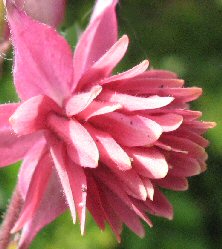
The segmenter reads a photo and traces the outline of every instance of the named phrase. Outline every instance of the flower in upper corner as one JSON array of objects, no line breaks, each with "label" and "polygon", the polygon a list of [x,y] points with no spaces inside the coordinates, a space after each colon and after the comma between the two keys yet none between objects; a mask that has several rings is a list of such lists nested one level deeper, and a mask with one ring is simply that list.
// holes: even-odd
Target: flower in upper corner
[{"label": "flower in upper corner", "polygon": [[4,166],[23,159],[18,180],[21,193],[24,200],[24,206],[12,232],[16,232],[22,229],[20,248],[27,248],[35,235],[39,230],[69,208],[74,222],[77,214],[80,220],[82,235],[84,231],[86,209],[88,209],[101,229],[105,229],[105,222],[108,222],[119,240],[123,222],[139,236],[144,236],[144,229],[140,222],[140,218],[152,226],[151,222],[147,214],[161,216],[172,219],[173,213],[171,205],[159,188],[166,188],[178,191],[186,190],[188,186],[187,178],[205,171],[207,155],[205,151],[208,141],[201,136],[207,129],[213,127],[215,123],[198,121],[202,112],[189,110],[188,103],[198,98],[202,92],[200,88],[185,88],[183,80],[178,79],[174,73],[160,70],[147,70],[148,64],[147,60],[127,71],[116,75],[112,75],[113,70],[123,57],[128,47],[128,37],[125,35],[117,41],[116,0],[103,1],[97,0],[89,25],[78,42],[73,57],[69,45],[55,30],[32,19],[8,1],[8,21],[10,26],[15,54],[14,63],[14,77],[15,87],[22,102],[0,106],[0,146],[1,150],[0,165]]},{"label": "flower in upper corner", "polygon": [[[15,0],[16,5],[21,9],[25,9],[26,13],[33,17],[35,19],[52,26],[53,27],[57,27],[61,22],[64,16],[65,8],[65,0],[37,0],[39,1],[33,0]],[[3,0],[1,0],[0,3],[0,58],[0,71],[1,69],[1,64],[2,64],[7,52],[8,51],[10,46],[9,35],[9,29],[7,25],[4,20],[4,15]]]}]

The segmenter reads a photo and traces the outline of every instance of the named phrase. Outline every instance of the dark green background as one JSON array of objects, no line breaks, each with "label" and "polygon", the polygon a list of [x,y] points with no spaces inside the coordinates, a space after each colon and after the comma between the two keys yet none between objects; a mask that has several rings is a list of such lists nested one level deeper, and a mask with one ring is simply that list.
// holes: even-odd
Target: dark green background
[{"label": "dark green background", "polygon": [[[177,1],[121,0],[117,8],[120,35],[126,33],[130,38],[130,46],[127,54],[116,71],[120,72],[148,58],[152,67],[171,70],[177,72],[181,78],[186,79],[186,86],[199,86],[203,88],[204,93],[201,99],[192,104],[192,108],[203,111],[203,120],[214,121],[218,124],[216,128],[208,132],[207,136],[211,142],[209,149],[208,171],[200,176],[193,177],[190,181],[189,192],[166,192],[174,206],[175,212],[174,221],[151,217],[155,226],[151,229],[146,226],[147,233],[145,239],[140,239],[126,228],[124,230],[121,244],[118,244],[108,226],[105,232],[101,232],[88,215],[86,233],[85,237],[80,237],[79,224],[73,226],[69,212],[62,216],[43,230],[37,237],[31,248],[36,249],[42,248],[47,249],[91,249],[98,248],[109,249],[113,248],[130,249],[217,249],[222,248],[222,182],[221,178],[222,156],[222,129],[221,125],[222,119],[221,111],[222,99],[222,0],[215,0],[203,1],[193,0]],[[79,0],[73,1],[69,0],[66,17],[60,29],[63,34],[73,46],[78,28],[84,28],[88,22],[94,1]],[[0,209],[3,214],[16,181],[18,165],[0,169]],[[15,100],[16,96],[12,88],[11,61],[6,59],[4,66],[4,73],[0,81],[0,101],[3,103]]]}]

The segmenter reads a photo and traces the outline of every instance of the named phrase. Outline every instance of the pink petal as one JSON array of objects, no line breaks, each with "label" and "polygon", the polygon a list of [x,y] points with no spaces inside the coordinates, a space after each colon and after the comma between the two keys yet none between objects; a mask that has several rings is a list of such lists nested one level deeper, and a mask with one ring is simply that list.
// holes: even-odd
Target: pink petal
[{"label": "pink petal", "polygon": [[204,148],[193,142],[188,139],[174,136],[170,135],[164,135],[160,140],[169,146],[182,151],[187,151],[189,156],[195,159],[199,159],[199,158],[204,160],[207,159],[207,155],[204,149]]},{"label": "pink petal", "polygon": [[175,153],[171,153],[170,157],[168,160],[171,168],[170,173],[172,175],[178,177],[187,177],[197,175],[201,173],[201,169],[200,165],[196,159],[190,158],[186,156],[179,156]]},{"label": "pink petal", "polygon": [[100,159],[103,163],[109,167],[114,168],[125,171],[131,169],[131,163],[130,159],[126,153],[121,147],[121,146],[117,144],[115,140],[108,134],[97,129],[95,129],[89,125],[85,126],[94,139],[98,148],[100,155]]},{"label": "pink petal", "polygon": [[93,64],[91,68],[87,71],[86,72],[78,84],[78,88],[80,88],[84,85],[91,82],[95,82],[104,78],[110,75],[110,74],[115,67],[120,61],[123,57],[127,49],[129,41],[128,36],[124,35],[97,61]]},{"label": "pink petal", "polygon": [[143,177],[142,180],[147,192],[147,197],[151,200],[153,200],[154,192],[154,188],[152,182],[147,178]]},{"label": "pink petal", "polygon": [[87,184],[85,175],[83,170],[80,166],[75,164],[69,160],[66,154],[65,147],[61,143],[57,143],[57,145],[55,140],[51,146],[51,151],[54,162],[64,190],[68,204],[69,204],[74,223],[76,220],[76,216],[75,209],[77,209],[81,225],[81,233],[83,236],[85,224],[86,206]]},{"label": "pink petal", "polygon": [[147,69],[149,65],[149,61],[147,60],[145,60],[138,65],[129,70],[122,73],[117,74],[107,78],[101,81],[100,84],[102,85],[113,82],[123,80],[129,79],[133,78],[142,73]]},{"label": "pink petal", "polygon": [[74,224],[76,221],[76,212],[74,199],[72,189],[71,183],[69,177],[69,175],[67,171],[67,158],[66,151],[64,146],[61,142],[54,140],[53,142],[51,141],[50,140],[51,144],[50,150],[54,163],[56,169],[61,182],[64,193],[71,212],[72,217]]},{"label": "pink petal", "polygon": [[25,136],[18,137],[14,134],[12,130],[8,128],[1,128],[0,126],[0,138],[1,136],[0,143],[0,155],[1,153],[0,162],[0,167],[5,167],[3,166],[9,165],[18,161],[22,159],[25,155],[29,149],[42,135],[41,133],[37,133]]},{"label": "pink petal", "polygon": [[192,129],[192,131],[197,132],[195,133],[201,134],[205,133],[208,129],[214,128],[216,125],[216,123],[214,122],[203,122],[196,120],[190,120],[192,121],[188,121],[184,122],[186,128]]},{"label": "pink petal", "polygon": [[130,204],[128,198],[125,192],[125,191],[130,195],[140,200],[146,200],[147,194],[146,190],[141,179],[138,175],[133,169],[125,171],[123,171],[111,169],[111,171],[105,167],[106,166],[101,165],[96,172],[95,176],[99,178],[101,182],[102,182],[109,188],[117,194],[123,201],[127,203],[127,205],[131,206],[131,202]]},{"label": "pink petal", "polygon": [[[100,177],[101,183],[99,183],[99,185],[103,191],[104,193],[104,197],[110,196],[109,192],[110,193],[113,193],[116,197],[118,196],[120,202],[122,202],[125,210],[124,212],[127,212],[127,210],[133,210],[130,212],[133,217],[134,222],[136,220],[135,219],[139,221],[137,217],[138,216],[145,221],[148,225],[152,227],[152,224],[149,218],[145,215],[143,211],[141,211],[139,207],[135,206],[134,204],[126,194],[121,186],[121,183],[111,174],[106,169],[105,171],[100,169],[95,175]],[[134,230],[135,226],[131,226],[132,224],[131,222],[127,221],[126,220],[126,216],[129,216],[129,212],[124,218],[121,214],[122,211],[118,212],[117,209],[115,214],[120,215],[120,219],[123,218],[123,222],[125,220],[128,225]],[[115,211],[115,205],[116,201],[112,203],[112,207]]]},{"label": "pink petal", "polygon": [[209,141],[197,133],[192,131],[192,130],[186,128],[185,129],[182,125],[181,128],[174,132],[175,135],[181,137],[189,139],[194,142],[196,143],[202,147],[206,148],[209,144]]},{"label": "pink petal", "polygon": [[154,193],[154,197],[153,201],[152,201],[148,199],[146,200],[145,205],[147,206],[149,213],[153,214],[154,215],[163,217],[167,218],[171,220],[173,219],[173,208],[172,206],[165,196],[156,188],[155,187]]},{"label": "pink petal", "polygon": [[80,221],[81,227],[81,233],[83,236],[85,227],[86,209],[87,185],[86,178],[84,171],[82,167],[73,163],[73,162],[69,160],[69,161],[66,165],[66,170],[69,177],[69,181],[71,186],[73,195],[75,202],[76,207]]},{"label": "pink petal", "polygon": [[133,198],[131,198],[133,205],[133,210],[139,217],[140,218],[146,222],[149,226],[150,227],[151,227],[152,229],[153,225],[150,219],[146,214],[146,207],[144,211],[144,208],[145,205],[142,202],[142,206],[140,201]]},{"label": "pink petal", "polygon": [[[105,0],[107,1],[100,0],[96,0],[96,3],[94,7],[92,15],[90,20],[90,24],[94,22],[96,18],[97,18],[101,15],[105,13],[104,12],[106,9],[107,8],[111,6],[112,5],[116,5],[118,2],[118,0]],[[112,29],[115,28],[117,28],[117,26],[113,26]],[[116,23],[113,24],[117,25],[117,23]],[[116,20],[112,20],[114,21],[116,22]],[[113,14],[115,14],[114,12]]]},{"label": "pink petal", "polygon": [[0,128],[1,130],[6,128],[10,128],[11,126],[9,122],[9,119],[10,117],[18,107],[19,105],[18,103],[15,103],[11,104],[1,104],[0,107]]},{"label": "pink petal", "polygon": [[101,165],[96,172],[93,172],[96,179],[100,186],[104,185],[105,186],[118,196],[123,202],[131,208],[132,207],[132,203],[129,198],[126,192],[123,187],[125,183],[120,180],[119,177],[114,174],[113,173],[112,171],[108,170],[105,166]]},{"label": "pink petal", "polygon": [[18,249],[28,249],[31,242],[35,236],[38,232],[40,230],[46,225],[50,223],[62,213],[64,212],[67,207],[66,202],[61,191],[61,188],[59,180],[55,172],[54,171],[48,183],[48,185],[40,204],[38,209],[36,211],[31,220],[26,223],[22,231],[21,237],[20,238],[19,245]]},{"label": "pink petal", "polygon": [[176,79],[172,79],[152,78],[144,78],[141,76],[145,74],[150,71],[147,71],[131,79],[123,80],[122,80],[118,82],[110,83],[110,86],[120,91],[127,92],[133,91],[134,92],[136,91],[145,93],[150,91],[154,92],[153,88],[155,91],[159,91],[159,89],[164,88],[179,88],[183,86],[184,82],[184,80]]},{"label": "pink petal", "polygon": [[100,86],[95,86],[91,88],[90,91],[77,94],[68,99],[65,105],[65,109],[67,116],[72,116],[77,114],[82,111],[90,105],[93,100],[97,97],[102,90],[102,87]]},{"label": "pink petal", "polygon": [[133,159],[133,165],[134,167],[140,175],[151,178],[163,178],[167,175],[168,171],[168,165],[166,160],[163,154],[157,149],[153,148],[139,149],[132,149],[126,150]]},{"label": "pink petal", "polygon": [[99,227],[103,230],[105,229],[105,212],[103,208],[102,203],[97,185],[93,177],[88,175],[87,178],[87,183],[89,187],[87,191],[87,209],[89,210]]},{"label": "pink petal", "polygon": [[162,179],[160,179],[156,180],[156,183],[160,186],[164,188],[176,191],[184,191],[188,189],[188,182],[186,178],[172,176],[168,175],[166,178]]},{"label": "pink petal", "polygon": [[65,97],[69,97],[72,80],[72,54],[69,46],[63,37],[56,33],[54,29],[50,27],[33,20],[17,9],[11,1],[7,1],[8,16],[7,15],[12,35],[12,39],[15,50],[14,75],[17,91],[21,99],[25,100],[29,98],[40,94],[48,96],[61,105]]},{"label": "pink petal", "polygon": [[35,144],[31,146],[24,158],[18,175],[18,182],[20,191],[23,198],[24,199],[25,199],[34,171],[44,153],[46,153],[46,142],[44,138],[40,138]]},{"label": "pink petal", "polygon": [[93,168],[97,167],[99,158],[99,153],[96,145],[94,141],[88,132],[80,123],[73,119],[69,120],[62,117],[56,115],[52,113],[48,117],[48,124],[51,129],[62,139],[66,142],[69,155],[73,162],[84,167],[88,167]]},{"label": "pink petal", "polygon": [[112,170],[124,184],[123,186],[128,194],[137,199],[144,200],[142,201],[146,200],[147,196],[147,192],[142,180],[141,179],[135,170],[133,169],[125,171],[123,171],[112,169]]},{"label": "pink petal", "polygon": [[179,128],[183,121],[183,117],[179,115],[175,114],[164,114],[164,115],[146,116],[147,117],[159,124],[162,128],[164,132],[170,132],[175,130]]},{"label": "pink petal", "polygon": [[115,195],[110,191],[106,190],[103,192],[106,192],[105,197],[107,201],[112,207],[114,211],[125,224],[135,233],[140,237],[142,238],[145,236],[145,232],[143,227],[137,215],[123,202]]},{"label": "pink petal", "polygon": [[99,95],[98,99],[103,101],[107,101],[113,103],[117,103],[121,104],[123,108],[129,111],[145,110],[150,109],[154,109],[162,107],[167,105],[171,103],[174,99],[175,98],[169,97],[164,97],[154,96],[148,97],[146,98],[133,96],[112,91],[108,90],[103,90],[101,94]]},{"label": "pink petal", "polygon": [[138,94],[153,94],[161,96],[169,96],[173,97],[179,101],[184,102],[189,102],[194,100],[200,97],[202,93],[202,89],[200,88],[195,87],[189,88],[163,88],[165,87],[159,88],[148,88],[142,87],[139,89],[135,90],[135,93]]},{"label": "pink petal", "polygon": [[175,79],[177,78],[177,74],[176,74],[173,72],[172,72],[165,70],[159,70],[151,69],[153,70],[149,70],[145,72],[139,76],[137,77],[140,78],[153,78],[170,79]]},{"label": "pink petal", "polygon": [[152,224],[148,217],[137,207],[136,207],[128,196],[123,187],[121,181],[120,183],[119,179],[114,176],[113,173],[108,170],[104,167],[100,167],[95,173],[95,177],[99,178],[98,181],[100,186],[103,185],[102,189],[107,188],[120,198],[123,203],[128,206],[128,208],[132,209],[134,212],[151,226],[152,226]]},{"label": "pink petal", "polygon": [[207,166],[205,161],[203,160],[198,160],[199,163],[201,168],[201,172],[203,172],[207,170]]},{"label": "pink petal", "polygon": [[119,104],[115,104],[107,102],[103,102],[97,101],[94,100],[87,108],[80,113],[79,112],[78,117],[84,121],[88,121],[91,117],[97,116],[109,113],[122,108],[123,107]]},{"label": "pink petal", "polygon": [[167,151],[179,153],[186,155],[188,154],[188,151],[187,151],[173,147],[159,141],[157,141],[155,142],[155,146],[157,146],[157,147]]},{"label": "pink petal", "polygon": [[10,123],[12,127],[16,134],[22,135],[26,135],[34,132],[40,129],[44,129],[48,127],[46,127],[46,122],[47,114],[52,111],[58,112],[62,113],[56,103],[46,96],[38,95],[40,96],[35,96],[22,103],[16,110],[10,118]]},{"label": "pink petal", "polygon": [[194,111],[185,109],[176,109],[170,107],[170,106],[166,106],[167,109],[161,108],[163,109],[147,110],[142,113],[149,114],[156,114],[157,112],[161,114],[173,114],[171,113],[177,114],[183,116],[184,122],[194,120],[200,118],[202,115],[202,113],[198,111]]},{"label": "pink petal", "polygon": [[62,20],[64,16],[65,8],[65,0],[40,0],[36,1],[30,0],[22,0],[23,3],[24,1],[24,9],[28,15],[32,16],[34,19],[39,20],[39,21],[50,25],[55,27],[59,25]]},{"label": "pink petal", "polygon": [[75,83],[74,88],[84,72],[85,72],[104,54],[109,50],[112,45],[116,42],[117,38],[117,23],[115,9],[117,2],[116,0],[102,1],[104,0],[98,0],[94,11],[92,17],[90,24],[82,35],[77,45],[74,56],[74,73]]},{"label": "pink petal", "polygon": [[122,222],[119,217],[113,209],[112,204],[108,202],[106,198],[106,194],[104,193],[103,192],[103,188],[102,190],[100,186],[98,186],[100,189],[100,195],[102,202],[104,212],[106,219],[110,226],[116,236],[118,242],[120,243],[121,239],[120,235],[122,231]]},{"label": "pink petal", "polygon": [[39,161],[33,174],[29,187],[23,208],[17,221],[12,230],[12,234],[20,230],[24,225],[24,224],[30,220],[35,212],[39,206],[40,203],[48,184],[49,179],[51,175],[52,167],[52,163],[50,155],[47,153],[42,156],[42,157]]},{"label": "pink petal", "polygon": [[149,145],[157,141],[160,136],[162,132],[162,128],[158,124],[151,120],[144,117],[138,115],[128,116],[116,112],[106,114],[101,117],[94,117],[93,122],[97,126],[109,133],[116,141],[122,145],[129,146],[129,147],[136,146],[140,146]]}]

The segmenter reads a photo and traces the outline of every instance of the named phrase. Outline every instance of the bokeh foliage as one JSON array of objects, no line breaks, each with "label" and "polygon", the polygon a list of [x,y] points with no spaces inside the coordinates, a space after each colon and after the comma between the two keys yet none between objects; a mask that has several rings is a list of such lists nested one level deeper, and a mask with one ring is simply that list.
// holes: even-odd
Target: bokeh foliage
[{"label": "bokeh foliage", "polygon": [[[126,56],[116,71],[119,72],[130,67],[147,58],[150,60],[151,67],[172,70],[178,73],[180,77],[186,80],[188,86],[199,86],[203,88],[204,93],[201,99],[191,105],[194,109],[203,111],[203,119],[217,122],[219,126],[208,132],[207,136],[211,142],[209,149],[208,171],[202,175],[190,179],[190,190],[183,193],[170,192],[166,193],[173,204],[175,209],[174,221],[169,221],[152,217],[154,228],[150,229],[146,226],[147,234],[144,239],[140,239],[126,228],[124,230],[121,244],[117,243],[108,226],[105,232],[100,231],[88,214],[86,236],[80,237],[79,225],[73,225],[69,213],[64,214],[46,228],[38,235],[31,248],[36,249],[42,248],[47,249],[71,249],[75,248],[88,249],[100,248],[107,249],[145,249],[208,249],[221,248],[222,242],[222,183],[221,179],[222,155],[222,116],[221,112],[222,98],[222,0],[188,0],[184,1],[176,0],[163,1],[147,0],[121,0],[117,8],[120,34],[128,34],[130,38],[130,46]],[[80,31],[88,22],[94,1],[80,0],[68,0],[68,6],[65,20],[59,29],[73,47]],[[16,181],[19,165],[0,169],[0,212],[4,212]],[[17,100],[13,87],[11,74],[12,68],[12,53],[5,59],[3,76],[0,80],[0,99],[1,103]]]}]

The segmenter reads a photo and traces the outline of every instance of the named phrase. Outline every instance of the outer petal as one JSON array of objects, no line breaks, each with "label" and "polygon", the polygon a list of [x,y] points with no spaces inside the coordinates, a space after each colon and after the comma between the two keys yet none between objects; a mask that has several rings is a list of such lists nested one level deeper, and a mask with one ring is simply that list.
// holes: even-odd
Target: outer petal
[{"label": "outer petal", "polygon": [[24,100],[36,95],[40,94],[49,96],[59,104],[61,105],[64,98],[69,97],[72,79],[72,55],[71,50],[64,38],[57,34],[55,30],[50,27],[35,21],[21,12],[9,1],[7,2],[8,15],[7,15],[12,35],[12,39],[15,50],[14,75],[15,79],[15,83],[19,96]]},{"label": "outer petal", "polygon": [[12,233],[14,233],[20,230],[24,225],[24,224],[30,220],[35,212],[39,206],[40,203],[48,184],[52,171],[52,166],[53,164],[49,153],[45,153],[39,161],[38,165],[37,165],[32,177],[26,197],[24,205],[19,217],[14,227],[13,228]]},{"label": "outer petal", "polygon": [[18,104],[6,104],[4,105],[0,105],[0,138],[1,136],[0,143],[0,167],[14,163],[22,159],[31,146],[41,137],[41,134],[39,133],[34,134],[26,136],[22,136],[18,137],[13,131],[10,126],[9,121],[8,123],[9,118],[18,106]]},{"label": "outer petal", "polygon": [[14,103],[12,104],[4,104],[0,105],[0,129],[6,128],[10,128],[9,119],[10,117],[14,112],[19,105],[19,103]]},{"label": "outer petal", "polygon": [[51,222],[67,209],[67,205],[63,195],[61,191],[61,186],[58,178],[55,171],[53,173],[50,179],[46,190],[43,198],[38,209],[37,210],[30,221],[26,223],[22,231],[21,237],[19,243],[19,248],[17,249],[28,249],[31,242],[35,236],[43,227]]},{"label": "outer petal", "polygon": [[74,88],[84,72],[90,67],[116,42],[117,38],[117,23],[115,9],[118,0],[110,0],[106,1],[102,0],[98,0],[89,25],[85,32],[82,35],[77,45],[74,56],[74,71],[75,83]]},{"label": "outer petal", "polygon": [[38,95],[40,96],[35,96],[22,103],[16,110],[10,118],[9,120],[11,124],[13,129],[16,133],[17,134],[22,135],[26,135],[34,132],[40,129],[44,129],[45,128],[47,115],[50,111],[61,112],[60,109],[56,103],[46,96]]},{"label": "outer petal", "polygon": [[1,136],[0,143],[0,167],[5,167],[3,166],[9,165],[18,161],[22,159],[25,155],[29,149],[36,141],[40,136],[40,134],[34,134],[25,136],[17,137],[17,135],[13,134],[13,130],[6,129],[0,131],[0,138]]},{"label": "outer petal", "polygon": [[42,139],[40,139],[32,146],[31,146],[29,150],[25,156],[21,165],[18,177],[18,181],[20,192],[24,200],[26,197],[27,191],[28,191],[31,180],[36,167],[38,165],[39,161],[44,153],[46,152],[46,142],[44,138],[42,136]]}]

